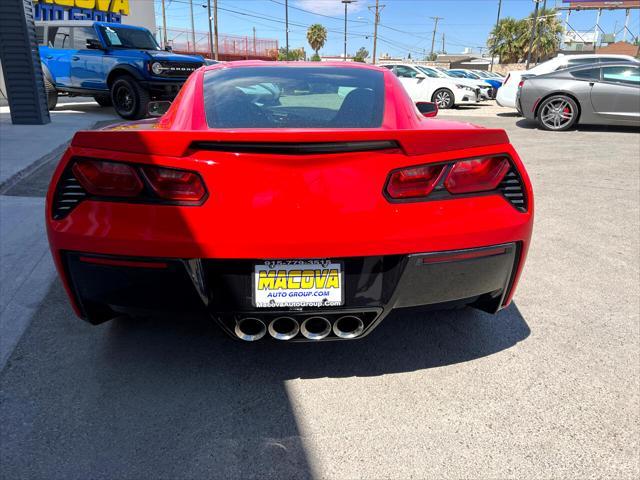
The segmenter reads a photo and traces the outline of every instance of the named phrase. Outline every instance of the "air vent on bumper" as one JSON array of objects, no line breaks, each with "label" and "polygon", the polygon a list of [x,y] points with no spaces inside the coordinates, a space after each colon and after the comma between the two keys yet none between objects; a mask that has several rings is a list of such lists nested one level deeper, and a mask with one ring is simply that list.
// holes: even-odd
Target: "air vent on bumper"
[{"label": "air vent on bumper", "polygon": [[513,166],[512,167],[499,185],[498,188],[502,194],[514,207],[520,211],[525,212],[528,208],[526,195],[524,189],[523,183],[519,175]]}]

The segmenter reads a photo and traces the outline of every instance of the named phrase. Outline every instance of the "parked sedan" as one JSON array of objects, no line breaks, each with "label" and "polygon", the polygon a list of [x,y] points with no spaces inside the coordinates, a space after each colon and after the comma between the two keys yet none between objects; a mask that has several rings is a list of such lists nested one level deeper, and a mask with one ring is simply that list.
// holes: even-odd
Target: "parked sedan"
[{"label": "parked sedan", "polygon": [[612,62],[575,67],[529,78],[520,81],[516,100],[518,111],[528,119],[537,121],[541,128],[549,130],[566,130],[577,124],[599,124],[640,126],[640,65],[620,62]]},{"label": "parked sedan", "polygon": [[479,91],[479,99],[484,100],[493,99],[495,96],[495,92],[493,88],[484,81],[465,78],[463,76],[450,74],[447,70],[435,67],[427,67],[420,65],[415,66],[429,77],[433,77],[447,79],[453,79],[458,84],[465,85]]},{"label": "parked sedan", "polygon": [[476,104],[480,99],[480,90],[465,83],[452,78],[440,78],[436,76],[425,72],[416,65],[394,63],[396,64],[386,64],[381,66],[390,70],[398,77],[414,102],[433,102],[437,104],[439,109],[447,109],[462,104]]}]

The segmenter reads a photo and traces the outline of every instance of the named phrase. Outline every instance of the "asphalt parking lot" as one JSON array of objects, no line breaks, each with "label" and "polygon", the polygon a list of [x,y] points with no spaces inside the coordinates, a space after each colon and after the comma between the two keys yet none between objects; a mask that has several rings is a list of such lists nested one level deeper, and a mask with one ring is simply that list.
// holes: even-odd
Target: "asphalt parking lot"
[{"label": "asphalt parking lot", "polygon": [[[468,108],[439,116],[506,129],[530,173],[536,196],[536,223],[527,265],[513,304],[495,317],[469,309],[425,315],[396,313],[362,341],[314,344],[243,344],[229,340],[215,326],[184,318],[121,320],[95,327],[75,319],[59,281],[55,280],[1,374],[1,476],[6,479],[117,478],[501,478],[638,478],[640,471],[640,137],[637,129],[590,127],[558,133],[540,131],[508,112]],[[16,185],[9,196],[41,197],[48,173],[45,167]]]}]

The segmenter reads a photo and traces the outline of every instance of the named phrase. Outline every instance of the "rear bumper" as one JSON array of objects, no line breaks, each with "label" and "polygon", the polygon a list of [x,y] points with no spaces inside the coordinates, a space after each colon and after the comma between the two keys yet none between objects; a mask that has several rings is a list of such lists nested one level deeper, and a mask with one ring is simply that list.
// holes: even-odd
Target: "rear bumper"
[{"label": "rear bumper", "polygon": [[[508,243],[495,246],[452,251],[396,255],[341,258],[344,269],[344,306],[325,308],[310,307],[278,310],[252,307],[252,276],[255,260],[180,259],[127,257],[98,255],[75,252],[61,252],[60,259],[64,278],[70,295],[81,317],[94,325],[124,314],[167,312],[197,314],[214,318],[224,330],[232,336],[236,322],[245,317],[259,318],[266,322],[283,315],[292,316],[301,323],[307,317],[320,314],[331,320],[347,314],[357,315],[366,325],[361,336],[368,335],[393,309],[411,307],[445,307],[451,305],[469,305],[494,314],[508,302],[524,257],[521,243]],[[327,339],[338,339],[333,333]],[[299,334],[294,340],[305,340]]]}]

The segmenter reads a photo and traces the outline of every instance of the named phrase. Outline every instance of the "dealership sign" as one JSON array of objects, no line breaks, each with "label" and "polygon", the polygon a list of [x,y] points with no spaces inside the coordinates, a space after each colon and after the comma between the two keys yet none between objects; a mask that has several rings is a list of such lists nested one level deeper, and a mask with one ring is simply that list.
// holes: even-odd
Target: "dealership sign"
[{"label": "dealership sign", "polygon": [[121,23],[121,15],[129,15],[129,0],[41,0],[35,4],[35,20],[47,21],[60,20],[90,20]]},{"label": "dealership sign", "polygon": [[591,9],[595,9],[599,8],[606,9],[621,9],[640,8],[640,0],[563,0],[563,4],[569,4],[570,8],[580,9],[584,8]]}]

